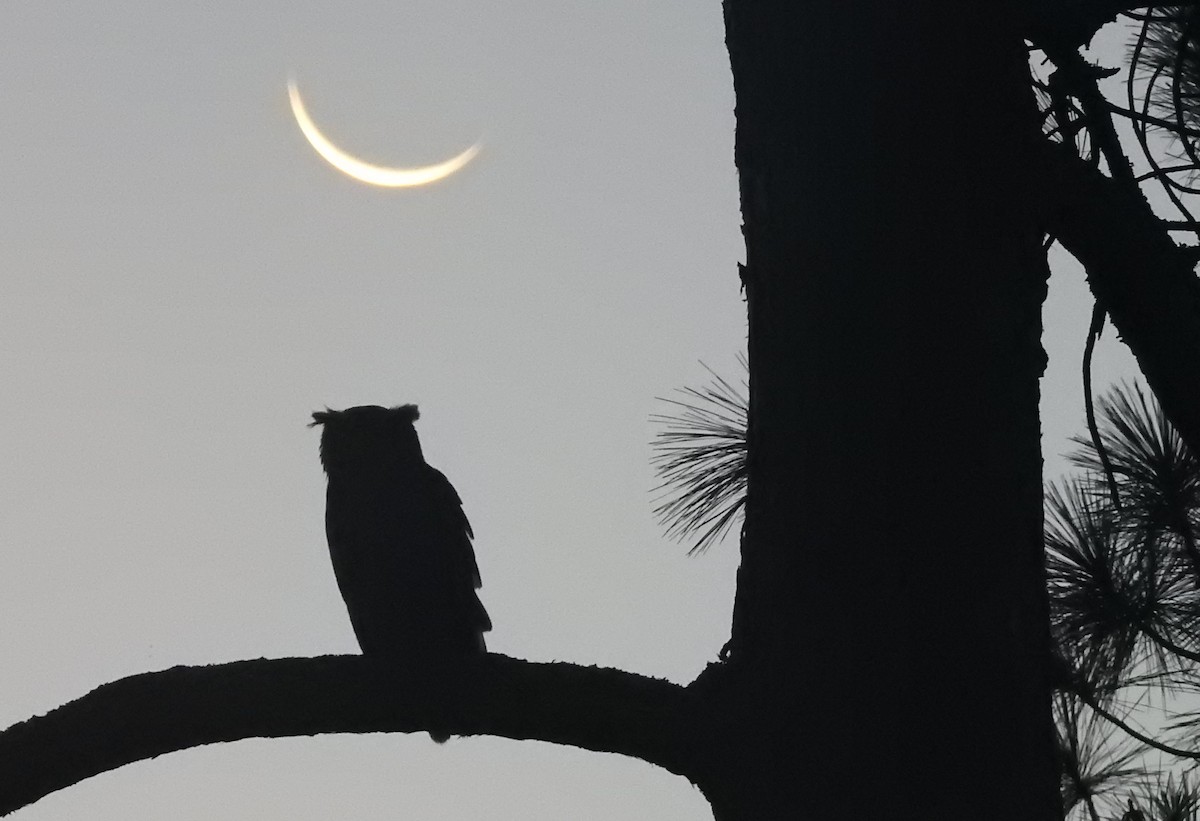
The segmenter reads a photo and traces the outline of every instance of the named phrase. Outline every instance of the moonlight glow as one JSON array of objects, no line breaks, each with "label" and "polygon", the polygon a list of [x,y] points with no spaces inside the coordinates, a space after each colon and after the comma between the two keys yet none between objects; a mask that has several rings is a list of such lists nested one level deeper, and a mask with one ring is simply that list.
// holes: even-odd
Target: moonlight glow
[{"label": "moonlight glow", "polygon": [[355,158],[338,148],[319,131],[307,112],[294,81],[288,80],[288,93],[292,111],[302,133],[319,155],[335,168],[353,178],[365,183],[387,187],[403,187],[424,185],[445,178],[465,166],[481,150],[481,144],[477,142],[454,157],[433,165],[411,168],[397,168],[374,165]]}]

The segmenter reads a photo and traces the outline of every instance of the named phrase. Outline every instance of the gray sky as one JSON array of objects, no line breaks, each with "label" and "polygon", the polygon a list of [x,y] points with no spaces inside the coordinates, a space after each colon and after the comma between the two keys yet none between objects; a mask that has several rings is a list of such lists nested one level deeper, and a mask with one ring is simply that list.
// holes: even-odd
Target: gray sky
[{"label": "gray sky", "polygon": [[[746,331],[735,266],[742,256],[733,155],[733,97],[718,3],[610,1],[602,4],[460,0],[331,3],[77,4],[12,0],[0,36],[0,381],[4,385],[0,589],[0,726],[43,712],[116,677],[175,665],[356,651],[327,558],[323,529],[324,480],[307,414],[326,405],[419,403],[425,455],[457,485],[475,527],[493,650],[515,656],[610,665],[686,683],[712,658],[727,636],[737,555],[731,541],[694,560],[663,538],[650,513],[649,414],[663,409],[654,398],[707,377],[698,359],[733,378]],[[709,817],[706,803],[686,781],[632,760],[534,743],[375,735],[244,742],[183,752],[91,779],[19,813],[18,819],[331,819],[352,806],[355,819],[697,819]],[[1048,458],[1081,426],[1078,365],[1089,309],[1078,270],[1063,268],[1047,311],[1053,365],[1045,385]],[[383,190],[352,181],[320,161],[294,126],[285,95],[291,73],[319,127],[345,150],[386,165],[437,162],[483,137],[483,154],[454,177],[423,189]],[[1102,345],[1096,385],[1130,369],[1110,333]]]}]

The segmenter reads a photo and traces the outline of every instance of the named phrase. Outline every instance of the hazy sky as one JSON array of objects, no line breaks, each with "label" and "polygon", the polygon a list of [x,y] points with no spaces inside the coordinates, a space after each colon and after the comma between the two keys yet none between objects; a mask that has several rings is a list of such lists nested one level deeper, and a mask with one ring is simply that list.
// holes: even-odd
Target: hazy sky
[{"label": "hazy sky", "polygon": [[[712,659],[727,636],[737,556],[732,540],[697,559],[664,539],[651,514],[650,414],[664,409],[654,398],[706,378],[698,359],[733,378],[746,330],[735,265],[743,259],[733,158],[733,100],[719,2],[610,0],[596,4],[464,1],[74,4],[9,0],[0,37],[0,307],[1,461],[0,727],[44,711],[117,677],[177,665],[356,651],[328,561],[323,530],[324,483],[308,413],[327,405],[419,403],[425,456],[455,482],[475,527],[493,650],[513,656],[606,664],[686,683]],[[439,749],[424,734],[253,741],[182,752],[100,776],[40,801],[17,819],[522,819],[704,819],[708,805],[686,781],[636,761],[531,742],[454,740]],[[1063,266],[1047,311],[1053,367],[1044,385],[1049,465],[1082,425],[1078,365],[1089,309],[1076,268]],[[383,190],[349,180],[319,159],[297,130],[287,105],[287,77],[294,76],[315,121],[342,148],[383,165],[415,165],[441,160],[483,138],[482,154],[457,176],[423,189]],[[1110,332],[1101,346],[1097,386],[1130,369]]]}]

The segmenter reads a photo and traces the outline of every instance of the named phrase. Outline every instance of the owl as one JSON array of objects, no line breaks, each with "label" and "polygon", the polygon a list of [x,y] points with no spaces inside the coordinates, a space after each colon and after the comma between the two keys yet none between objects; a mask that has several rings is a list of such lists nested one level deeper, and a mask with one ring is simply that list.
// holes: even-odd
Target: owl
[{"label": "owl", "polygon": [[327,477],[326,533],[334,572],[362,653],[378,660],[414,663],[487,652],[483,634],[491,629],[491,621],[476,592],[481,583],[472,543],[473,533],[456,490],[442,473],[425,462],[414,424],[420,413],[414,404],[395,407],[364,406],[315,412],[310,426],[323,425],[319,455]]}]

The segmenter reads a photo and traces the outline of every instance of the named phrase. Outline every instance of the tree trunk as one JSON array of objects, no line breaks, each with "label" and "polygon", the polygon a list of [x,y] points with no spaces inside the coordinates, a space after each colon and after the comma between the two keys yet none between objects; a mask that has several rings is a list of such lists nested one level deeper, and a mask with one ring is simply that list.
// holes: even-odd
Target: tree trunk
[{"label": "tree trunk", "polygon": [[749,493],[729,662],[723,672],[730,727],[723,763],[697,778],[721,821],[791,818],[1060,819],[1047,674],[1048,626],[1041,543],[1041,474],[1037,383],[1044,361],[1039,339],[1045,269],[1028,168],[1039,133],[1019,23],[1004,3],[924,0],[815,0],[787,3],[724,0],[737,106],[736,150],[744,223],[751,379]]}]

